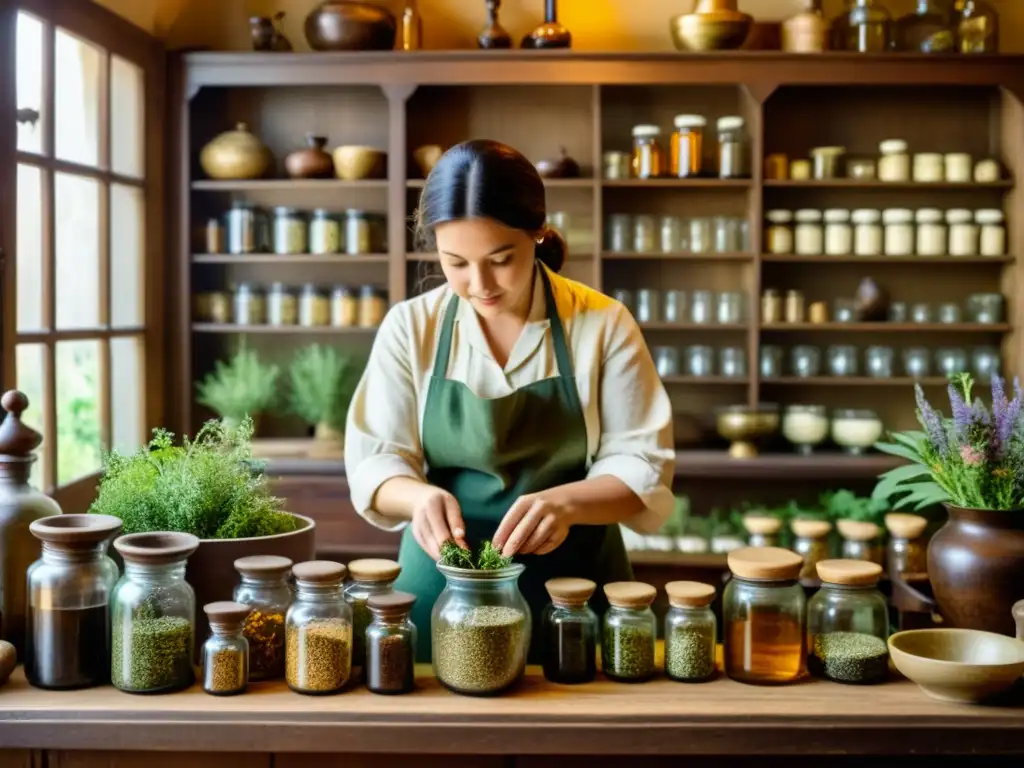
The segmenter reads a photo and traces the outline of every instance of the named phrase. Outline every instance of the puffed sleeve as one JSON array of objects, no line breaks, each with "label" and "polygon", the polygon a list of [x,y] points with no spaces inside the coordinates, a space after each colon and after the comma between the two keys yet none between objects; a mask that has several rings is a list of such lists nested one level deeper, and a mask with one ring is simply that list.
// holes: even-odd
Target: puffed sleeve
[{"label": "puffed sleeve", "polygon": [[397,305],[388,312],[377,332],[365,370],[356,390],[347,417],[344,458],[352,503],[358,513],[374,526],[391,531],[401,530],[407,523],[380,515],[371,508],[375,493],[386,480],[401,476],[424,480],[424,462],[419,431],[418,409],[411,348],[414,341],[411,320],[404,307]]},{"label": "puffed sleeve", "polygon": [[663,524],[673,510],[674,500],[671,488],[675,461],[672,407],[640,330],[630,313],[621,305],[611,312],[603,353],[600,380],[600,406],[601,434],[596,455],[587,477],[608,475],[617,477],[643,501],[645,509],[636,516],[624,522],[630,528],[640,533],[653,533]]}]

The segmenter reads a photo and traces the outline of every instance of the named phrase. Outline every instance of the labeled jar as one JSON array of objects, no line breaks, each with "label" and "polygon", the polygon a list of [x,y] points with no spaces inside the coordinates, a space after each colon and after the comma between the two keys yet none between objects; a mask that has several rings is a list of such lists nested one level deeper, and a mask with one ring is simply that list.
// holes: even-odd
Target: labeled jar
[{"label": "labeled jar", "polygon": [[915,244],[913,223],[914,215],[912,210],[899,208],[884,209],[882,216],[884,225],[884,251],[886,256],[908,256],[913,254]]},{"label": "labeled jar", "polygon": [[926,183],[942,182],[944,179],[944,160],[943,155],[936,153],[918,153],[913,156],[912,173],[913,181],[917,182]]},{"label": "labeled jar", "polygon": [[241,694],[246,690],[249,678],[249,645],[243,633],[243,625],[250,611],[249,606],[229,601],[208,603],[204,608],[212,635],[204,642],[201,657],[203,691],[212,695],[225,696]]},{"label": "labeled jar", "polygon": [[748,156],[748,143],[745,128],[745,122],[743,118],[738,116],[728,116],[720,118],[717,122],[718,144],[718,163],[719,177],[724,179],[749,177]]},{"label": "labeled jar", "polygon": [[274,253],[280,255],[290,255],[306,253],[308,248],[307,239],[307,224],[305,218],[301,212],[294,208],[279,206],[274,209],[273,243]]},{"label": "labeled jar", "polygon": [[852,560],[859,560],[876,563],[880,563],[881,557],[876,545],[880,532],[880,528],[875,522],[841,519],[836,522],[837,529],[842,537],[842,558]]},{"label": "labeled jar", "polygon": [[783,321],[783,303],[782,298],[777,290],[773,289],[766,289],[763,293],[761,303],[761,325],[769,325],[779,323]]},{"label": "labeled jar", "polygon": [[998,209],[983,209],[976,212],[975,220],[980,229],[979,244],[980,255],[986,257],[996,257],[1003,256],[1006,251],[1006,235],[1003,212]]},{"label": "labeled jar", "polygon": [[632,250],[638,253],[649,253],[655,250],[657,239],[655,217],[650,215],[636,215],[633,220],[633,246]]},{"label": "labeled jar", "polygon": [[359,304],[357,297],[350,289],[344,286],[336,286],[332,291],[330,299],[330,324],[335,327],[353,327],[357,325]]},{"label": "labeled jar", "polygon": [[395,560],[370,558],[351,561],[348,566],[350,581],[344,586],[344,596],[352,611],[353,621],[353,639],[352,664],[354,669],[361,669],[366,661],[365,641],[366,631],[372,618],[367,602],[370,597],[376,595],[385,595],[393,592],[393,586],[401,571],[401,567]]},{"label": "labeled jar", "polygon": [[304,327],[324,326],[329,324],[330,318],[330,305],[329,300],[325,294],[317,288],[315,284],[307,283],[303,288],[299,298],[299,324]]},{"label": "labeled jar", "polygon": [[792,222],[794,214],[787,210],[769,210],[766,215],[769,224],[766,230],[766,247],[769,254],[792,254],[794,242]]},{"label": "labeled jar", "polygon": [[261,325],[266,323],[266,303],[264,295],[255,284],[239,283],[235,289],[233,298],[234,312],[234,323],[240,325]]},{"label": "labeled jar", "polygon": [[543,656],[543,670],[546,679],[554,683],[573,684],[590,682],[596,677],[596,663],[598,624],[599,619],[588,603],[596,588],[596,584],[590,580],[578,578],[557,578],[546,581],[545,586],[551,601],[544,612],[542,620],[545,645]]},{"label": "labeled jar", "polygon": [[794,536],[792,549],[804,559],[799,576],[800,580],[817,579],[816,567],[818,562],[829,558],[829,547],[828,536],[832,529],[832,524],[829,520],[797,518],[791,521],[790,526]]},{"label": "labeled jar", "polygon": [[883,251],[883,229],[881,225],[881,214],[878,210],[870,209],[857,209],[852,212],[851,217],[854,224],[854,254],[858,256],[867,256],[871,257],[880,256]]},{"label": "labeled jar", "polygon": [[665,588],[670,606],[665,616],[664,627],[665,671],[670,679],[681,682],[702,682],[714,676],[717,638],[717,622],[710,605],[715,596],[715,588],[711,585],[689,581],[673,581],[666,584]]},{"label": "labeled jar", "polygon": [[785,408],[782,421],[781,430],[783,435],[796,449],[800,455],[812,455],[815,447],[824,442],[828,435],[829,423],[824,406],[816,405],[790,405]]},{"label": "labeled jar", "polygon": [[631,165],[633,177],[641,179],[651,179],[660,177],[663,173],[663,159],[660,144],[661,128],[656,125],[643,124],[634,126],[632,130],[633,142]]},{"label": "labeled jar", "polygon": [[969,183],[972,178],[973,161],[971,155],[967,153],[947,153],[943,156],[944,166],[944,175],[945,181],[955,183]]},{"label": "labeled jar", "polygon": [[842,174],[841,162],[846,151],[844,147],[817,147],[810,150],[813,178],[817,180],[827,180],[839,178]]},{"label": "labeled jar", "polygon": [[234,567],[240,576],[240,582],[233,592],[233,600],[249,607],[249,612],[244,619],[243,632],[249,647],[249,678],[254,681],[278,679],[284,676],[286,640],[285,633],[285,619],[293,597],[288,581],[291,575],[292,561],[287,557],[263,555],[239,558],[234,561]]},{"label": "labeled jar", "polygon": [[853,232],[851,224],[851,212],[846,209],[826,209],[824,213],[824,254],[834,256],[843,256],[850,255],[853,251]]},{"label": "labeled jar", "polygon": [[811,674],[837,682],[851,684],[872,684],[884,681],[888,674],[888,634],[889,618],[887,602],[876,586],[882,570],[877,564],[853,560],[825,560],[818,563],[817,571],[822,583],[817,593],[809,600],[807,608],[808,640],[808,667]]},{"label": "labeled jar", "polygon": [[606,246],[609,251],[618,253],[629,252],[632,248],[632,217],[627,214],[611,214],[608,219]]},{"label": "labeled jar", "polygon": [[309,226],[309,253],[320,255],[340,253],[341,247],[341,223],[336,215],[325,209],[319,208],[314,211]]},{"label": "labeled jar", "polygon": [[731,577],[723,593],[724,648],[725,672],[731,678],[740,682],[755,684],[781,684],[795,681],[803,674],[805,641],[805,593],[798,580],[803,558],[789,550],[772,547],[745,547],[728,552],[728,561]]},{"label": "labeled jar", "polygon": [[819,255],[823,253],[824,245],[824,238],[822,224],[822,215],[821,211],[810,209],[802,209],[795,212],[796,225],[795,230],[795,250],[798,255]]},{"label": "labeled jar", "polygon": [[345,565],[330,561],[307,561],[293,566],[296,593],[295,598],[286,615],[286,682],[291,689],[299,693],[315,695],[332,694],[341,691],[350,678],[352,665],[353,623],[352,612],[344,597],[342,586],[346,571]]},{"label": "labeled jar", "polygon": [[916,228],[916,253],[920,256],[936,257],[946,255],[947,249],[947,232],[942,211],[934,208],[918,209],[915,214]]},{"label": "labeled jar", "polygon": [[782,526],[782,520],[772,515],[750,513],[743,517],[743,525],[748,534],[748,544],[752,547],[775,547],[778,543],[778,536]]},{"label": "labeled jar", "polygon": [[387,310],[387,303],[381,292],[371,285],[363,285],[360,291],[358,314],[358,326],[364,328],[377,328],[382,322]]},{"label": "labeled jar", "polygon": [[878,164],[878,177],[880,181],[889,182],[909,182],[911,177],[911,165],[907,142],[900,139],[889,139],[881,142],[879,146],[880,157]]},{"label": "labeled jar", "polygon": [[385,594],[373,594],[367,600],[367,608],[373,617],[365,632],[366,667],[365,672],[367,690],[377,694],[392,695],[411,692],[415,686],[415,650],[417,646],[417,628],[410,618],[410,613],[415,602],[415,596],[404,592],[393,592]]},{"label": "labeled jar", "polygon": [[294,325],[298,322],[298,300],[294,293],[281,282],[276,282],[271,285],[267,295],[267,323],[273,326]]},{"label": "labeled jar", "polygon": [[978,225],[974,222],[972,212],[967,209],[951,209],[946,212],[946,221],[949,226],[949,241],[948,245],[949,255],[957,257],[970,257],[978,255],[979,237]]},{"label": "labeled jar", "polygon": [[602,652],[602,671],[609,679],[622,682],[642,682],[652,677],[655,671],[656,618],[650,607],[656,596],[656,588],[646,583],[632,581],[608,583],[603,587],[609,606],[604,616],[601,648]]},{"label": "labeled jar", "polygon": [[703,144],[703,136],[707,123],[706,118],[702,116],[681,114],[674,117],[675,130],[671,138],[671,154],[670,171],[673,176],[680,178],[700,177],[702,170]]},{"label": "labeled jar", "polygon": [[924,534],[927,527],[927,519],[919,515],[903,513],[890,513],[885,516],[884,522],[890,536],[887,551],[887,572],[891,578],[904,577],[908,575],[927,575],[927,548]]}]

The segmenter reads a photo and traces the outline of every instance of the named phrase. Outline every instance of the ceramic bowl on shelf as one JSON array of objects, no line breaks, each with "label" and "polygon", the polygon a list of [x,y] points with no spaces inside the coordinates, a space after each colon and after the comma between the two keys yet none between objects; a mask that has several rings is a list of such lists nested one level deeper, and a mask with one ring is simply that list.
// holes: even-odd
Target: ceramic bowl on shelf
[{"label": "ceramic bowl on shelf", "polygon": [[385,165],[386,153],[373,147],[353,145],[342,145],[333,150],[333,159],[335,171],[337,178],[348,181],[352,181],[384,178],[386,171]]},{"label": "ceramic bowl on shelf", "polygon": [[421,146],[414,150],[413,157],[423,177],[426,178],[443,154],[443,149],[440,145],[433,144]]},{"label": "ceramic bowl on shelf", "polygon": [[779,427],[779,415],[777,405],[763,404],[755,407],[743,405],[729,406],[718,411],[716,418],[716,427],[720,436],[731,442],[729,453],[730,457],[739,459],[756,457],[759,453],[754,441],[774,433]]}]

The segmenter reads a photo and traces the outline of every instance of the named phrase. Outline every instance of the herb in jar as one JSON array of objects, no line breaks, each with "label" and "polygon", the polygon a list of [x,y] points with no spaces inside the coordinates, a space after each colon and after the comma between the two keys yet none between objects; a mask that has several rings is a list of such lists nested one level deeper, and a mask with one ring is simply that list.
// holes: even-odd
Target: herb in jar
[{"label": "herb in jar", "polygon": [[478,606],[470,610],[457,622],[442,624],[436,635],[435,663],[438,677],[443,684],[460,692],[471,693],[486,693],[499,691],[514,683],[523,672],[525,660],[518,651],[525,628],[525,615],[517,609],[503,606]]},{"label": "herb in jar", "polygon": [[129,626],[123,629],[118,627],[112,633],[112,681],[115,686],[124,690],[139,691],[154,691],[188,686],[193,682],[192,649],[193,625],[187,618],[173,616],[152,617],[140,616],[130,620]]},{"label": "herb in jar", "polygon": [[859,632],[832,632],[815,636],[808,665],[812,673],[838,682],[860,684],[879,682],[886,677],[888,669],[888,651],[886,642],[877,636]]},{"label": "herb in jar", "polygon": [[351,671],[351,654],[352,624],[342,619],[317,619],[288,631],[286,655],[286,680],[290,687],[301,692],[318,693],[328,693],[340,690],[349,679]]},{"label": "herb in jar", "polygon": [[654,637],[648,628],[629,624],[613,625],[605,625],[602,645],[603,669],[608,675],[618,679],[633,680],[641,680],[650,677],[654,671]]},{"label": "herb in jar", "polygon": [[253,679],[279,677],[283,672],[285,652],[285,616],[280,613],[269,613],[254,609],[246,619],[243,630],[244,637],[249,641],[250,655],[250,673]]},{"label": "herb in jar", "polygon": [[245,688],[246,680],[244,665],[245,661],[244,655],[240,650],[224,648],[215,652],[207,659],[211,669],[204,676],[205,682],[204,686],[207,691],[214,694],[222,694],[239,692]]},{"label": "herb in jar", "polygon": [[714,643],[712,638],[709,651],[709,639],[705,631],[684,626],[673,626],[665,640],[665,661],[667,674],[678,680],[700,680],[710,677],[714,671]]},{"label": "herb in jar", "polygon": [[368,665],[373,671],[372,677],[368,682],[369,687],[378,692],[400,692],[411,690],[414,684],[414,667],[413,648],[409,638],[398,635],[381,637],[368,645]]},{"label": "herb in jar", "polygon": [[500,550],[494,547],[491,541],[487,540],[483,542],[479,552],[475,557],[472,552],[459,546],[454,541],[450,540],[442,544],[440,551],[440,563],[447,566],[461,568],[484,570],[500,570],[512,564],[513,560],[511,556],[503,556]]},{"label": "herb in jar", "polygon": [[357,666],[362,666],[365,660],[366,646],[365,633],[372,620],[372,615],[367,605],[367,599],[363,598],[351,598],[349,602],[353,612],[353,663]]}]

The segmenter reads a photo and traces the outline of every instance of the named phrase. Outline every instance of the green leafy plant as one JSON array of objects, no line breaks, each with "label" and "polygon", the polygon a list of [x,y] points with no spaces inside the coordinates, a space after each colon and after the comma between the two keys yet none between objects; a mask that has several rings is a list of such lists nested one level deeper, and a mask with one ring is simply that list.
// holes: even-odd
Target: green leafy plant
[{"label": "green leafy plant", "polygon": [[243,344],[227,363],[216,361],[214,371],[206,376],[203,381],[197,384],[197,402],[208,407],[232,423],[237,423],[247,416],[254,416],[270,408],[276,400],[280,368],[276,365],[262,363],[255,351],[249,349]]},{"label": "green leafy plant", "polygon": [[827,492],[821,496],[820,503],[826,518],[833,521],[842,519],[863,522],[870,522],[882,525],[884,514],[889,510],[887,504],[871,497],[861,497],[848,489]]},{"label": "green leafy plant", "polygon": [[264,473],[252,462],[251,443],[253,424],[250,417],[244,417],[237,428],[229,430],[218,420],[208,421],[192,439],[184,437],[181,445],[174,445],[174,435],[165,429],[156,429],[150,444],[129,455],[113,451],[104,457],[104,471],[98,486],[98,495],[90,509],[91,513],[114,515],[123,521],[123,533],[155,531],[174,531],[191,533],[202,539],[227,539],[273,535],[296,530],[301,524],[299,519],[282,511],[282,500],[271,495]]},{"label": "green leafy plant", "polygon": [[355,355],[342,353],[332,347],[312,344],[298,350],[289,368],[290,389],[289,393],[290,409],[310,425],[324,424],[337,431],[343,431],[348,410],[364,365],[363,361]]},{"label": "green leafy plant", "polygon": [[659,533],[664,536],[675,537],[683,535],[686,527],[686,521],[690,514],[690,505],[688,497],[684,496],[676,496],[673,509],[669,516],[661,527]]},{"label": "green leafy plant", "polygon": [[512,557],[503,556],[499,550],[495,548],[490,540],[484,541],[475,557],[471,551],[461,547],[452,540],[443,543],[440,550],[440,561],[442,565],[459,568],[481,570],[499,570],[512,564]]}]

